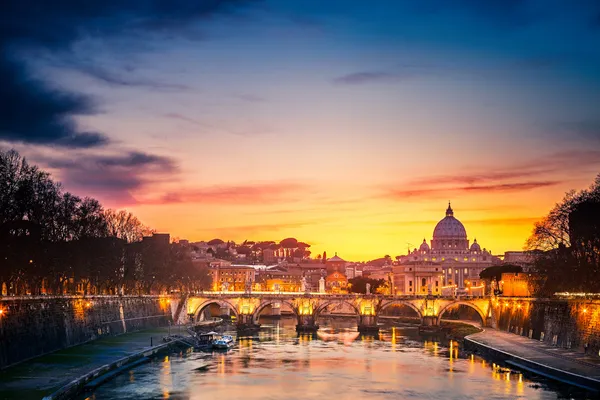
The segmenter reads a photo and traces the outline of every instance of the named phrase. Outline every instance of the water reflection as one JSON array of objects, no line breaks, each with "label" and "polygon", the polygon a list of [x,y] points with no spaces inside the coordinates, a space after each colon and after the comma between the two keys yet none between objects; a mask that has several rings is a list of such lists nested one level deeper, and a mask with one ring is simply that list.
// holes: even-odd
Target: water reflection
[{"label": "water reflection", "polygon": [[354,399],[360,398],[379,399],[454,399],[475,398],[498,399],[555,399],[574,394],[560,391],[561,387],[550,387],[534,384],[519,373],[470,355],[461,355],[459,343],[434,336],[422,338],[414,327],[388,326],[376,335],[359,335],[354,320],[340,320],[320,321],[322,328],[315,334],[295,334],[295,320],[283,319],[279,321],[262,320],[263,328],[256,336],[239,338],[236,348],[223,352],[175,353],[138,367],[132,372],[120,376],[97,389],[90,399],[214,399],[221,398],[244,399],[314,399],[319,398]]}]

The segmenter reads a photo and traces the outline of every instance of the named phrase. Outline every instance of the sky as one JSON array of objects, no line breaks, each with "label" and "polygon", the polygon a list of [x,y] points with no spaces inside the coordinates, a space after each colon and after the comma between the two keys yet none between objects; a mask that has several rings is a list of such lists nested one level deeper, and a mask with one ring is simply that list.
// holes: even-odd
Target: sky
[{"label": "sky", "polygon": [[600,2],[593,0],[527,0],[329,1],[109,0],[95,2],[8,0],[0,10],[0,148],[13,148],[50,172],[73,194],[98,198],[106,207],[129,210],[154,229],[187,240],[280,240],[289,236],[310,243],[314,254],[334,251],[347,260],[364,260],[401,254],[430,238],[450,199],[456,217],[464,223],[468,236],[496,254],[522,248],[534,225],[568,190],[588,188],[600,170]]}]

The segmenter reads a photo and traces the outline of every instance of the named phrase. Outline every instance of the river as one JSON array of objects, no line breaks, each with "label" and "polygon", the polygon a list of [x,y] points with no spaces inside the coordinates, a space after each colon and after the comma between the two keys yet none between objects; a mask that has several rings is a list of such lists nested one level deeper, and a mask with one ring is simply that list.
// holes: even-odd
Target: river
[{"label": "river", "polygon": [[359,336],[353,319],[329,319],[322,322],[320,331],[316,336],[295,334],[294,319],[284,318],[278,321],[260,320],[263,325],[257,338],[240,338],[234,348],[226,352],[193,352],[164,355],[115,378],[80,399],[261,399],[372,399],[543,399],[586,398],[584,394],[572,388],[543,381],[534,381],[516,371],[508,372],[496,370],[491,362],[475,356],[460,354],[458,343],[438,338],[420,336],[415,327],[399,326],[386,326],[378,336]]}]

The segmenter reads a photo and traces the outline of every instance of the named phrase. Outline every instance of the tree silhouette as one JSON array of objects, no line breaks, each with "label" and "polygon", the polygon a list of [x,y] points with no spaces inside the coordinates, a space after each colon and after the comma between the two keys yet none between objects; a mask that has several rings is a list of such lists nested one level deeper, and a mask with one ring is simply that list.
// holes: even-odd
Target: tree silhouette
[{"label": "tree silhouette", "polygon": [[543,220],[535,224],[533,232],[527,242],[526,246],[533,258],[533,266],[536,273],[534,283],[536,292],[541,295],[550,295],[560,291],[600,291],[600,281],[598,277],[600,273],[600,174],[590,188],[579,192],[572,191],[567,193],[561,202],[555,205]]}]

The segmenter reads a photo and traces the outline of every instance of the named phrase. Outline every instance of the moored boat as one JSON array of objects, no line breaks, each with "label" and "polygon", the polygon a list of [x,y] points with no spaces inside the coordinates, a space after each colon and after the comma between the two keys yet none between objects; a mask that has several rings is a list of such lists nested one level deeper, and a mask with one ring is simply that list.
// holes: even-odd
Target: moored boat
[{"label": "moored boat", "polygon": [[234,346],[235,343],[233,337],[229,335],[224,335],[220,337],[218,337],[212,341],[212,348],[215,349],[228,349]]}]

